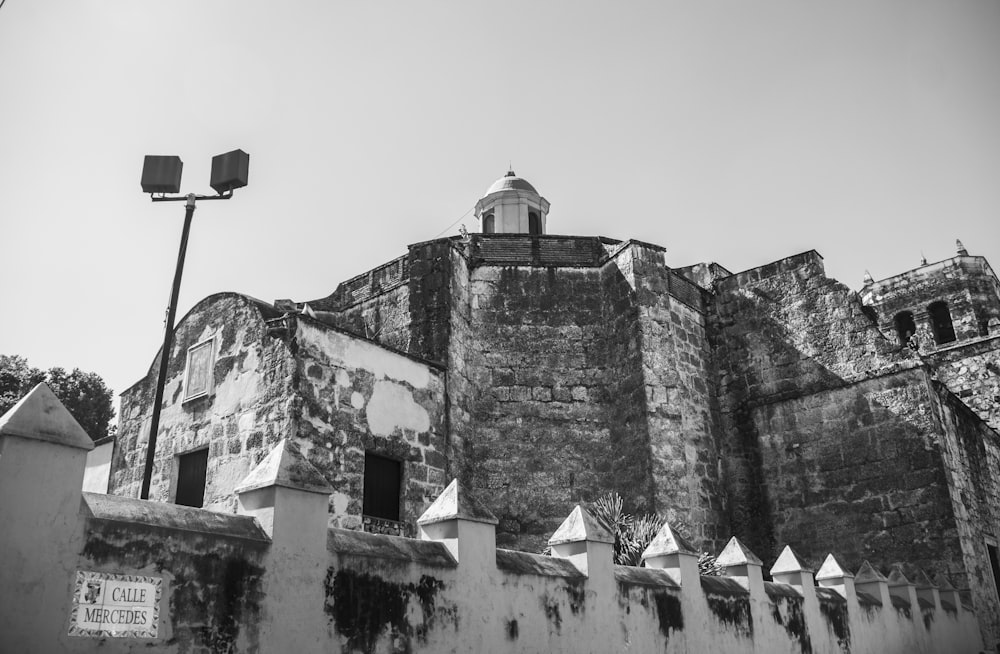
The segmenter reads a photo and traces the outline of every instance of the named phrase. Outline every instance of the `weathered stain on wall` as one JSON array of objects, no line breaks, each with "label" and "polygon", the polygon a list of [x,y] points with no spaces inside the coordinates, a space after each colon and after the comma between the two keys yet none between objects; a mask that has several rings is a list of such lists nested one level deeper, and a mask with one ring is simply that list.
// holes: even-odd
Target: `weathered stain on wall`
[{"label": "weathered stain on wall", "polygon": [[723,629],[729,630],[736,635],[748,639],[753,637],[754,631],[754,624],[751,611],[751,603],[749,593],[738,584],[727,578],[701,577],[700,584],[705,596],[709,610],[716,626]]},{"label": "weathered stain on wall", "polygon": [[[427,631],[434,627],[437,616],[435,603],[436,595],[444,586],[443,582],[424,574],[417,584],[385,581],[381,576],[342,569],[335,572],[331,569],[327,584],[328,607],[338,633],[345,638],[348,651],[374,652],[383,635],[392,643],[404,640],[414,639],[425,643]],[[410,600],[415,601],[420,611],[419,618],[410,615]],[[418,624],[413,625],[411,619]]]},{"label": "weathered stain on wall", "polygon": [[804,607],[804,598],[791,587],[779,584],[766,584],[768,598],[771,603],[771,617],[776,624],[783,626],[790,640],[797,641],[801,654],[812,654],[812,642],[806,625]]},{"label": "weathered stain on wall", "polygon": [[844,654],[851,654],[851,643],[850,616],[846,600],[837,593],[828,589],[818,588],[817,592],[820,612],[829,631]]},{"label": "weathered stain on wall", "polygon": [[405,355],[357,339],[317,322],[300,319],[296,334],[299,375],[297,389],[301,402],[297,409],[297,434],[303,452],[333,486],[331,524],[348,528],[362,527],[365,451],[404,462],[400,521],[412,522],[445,486],[445,460],[444,386],[443,374],[439,370]]}]

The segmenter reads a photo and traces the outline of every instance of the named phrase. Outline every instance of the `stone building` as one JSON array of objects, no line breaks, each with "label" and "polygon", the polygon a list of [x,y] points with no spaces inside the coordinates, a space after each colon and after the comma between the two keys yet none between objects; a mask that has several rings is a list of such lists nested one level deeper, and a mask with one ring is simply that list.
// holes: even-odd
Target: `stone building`
[{"label": "stone building", "polygon": [[[703,550],[718,551],[732,533],[770,561],[785,543],[816,564],[833,542],[846,565],[912,563],[969,592],[987,633],[1000,638],[997,548],[1000,520],[1000,286],[986,261],[961,249],[957,257],[877,282],[868,278],[860,294],[825,275],[822,257],[812,250],[736,274],[715,263],[668,268],[662,247],[632,240],[549,234],[549,202],[512,171],[492,185],[475,207],[483,232],[414,244],[400,257],[340,284],[326,298],[268,303],[228,292],[204,299],[179,322],[170,360],[150,497],[233,512],[236,484],[284,438],[292,439],[331,485],[330,525],[405,535],[452,475],[485,499],[498,519],[497,544],[537,550],[576,503],[616,490],[633,510],[662,512]],[[142,380],[124,393],[108,486],[113,494],[138,495],[159,356]]]}]

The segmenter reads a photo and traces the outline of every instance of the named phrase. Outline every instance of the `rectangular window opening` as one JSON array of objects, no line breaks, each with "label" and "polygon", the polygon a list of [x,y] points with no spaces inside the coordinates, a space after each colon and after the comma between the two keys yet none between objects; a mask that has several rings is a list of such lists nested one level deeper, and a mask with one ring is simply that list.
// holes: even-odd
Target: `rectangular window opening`
[{"label": "rectangular window opening", "polygon": [[175,504],[199,508],[203,506],[207,472],[208,449],[206,448],[178,456],[177,491],[175,497]]},{"label": "rectangular window opening", "polygon": [[363,498],[363,514],[372,517],[395,521],[400,521],[400,496],[402,472],[402,463],[396,460],[366,452],[365,458]]}]

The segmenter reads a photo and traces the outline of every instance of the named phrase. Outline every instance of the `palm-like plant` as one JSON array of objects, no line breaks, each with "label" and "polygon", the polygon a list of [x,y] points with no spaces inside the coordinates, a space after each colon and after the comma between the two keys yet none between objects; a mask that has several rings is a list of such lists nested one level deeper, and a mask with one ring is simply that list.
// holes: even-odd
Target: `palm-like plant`
[{"label": "palm-like plant", "polygon": [[[610,492],[598,498],[592,505],[592,513],[607,526],[614,536],[614,562],[619,565],[640,566],[642,554],[652,541],[667,519],[654,513],[646,513],[634,516],[624,511],[624,501],[618,493]],[[707,552],[700,552],[698,563],[700,574],[708,576],[717,576],[722,573],[716,562],[716,557]],[[674,525],[675,529],[683,529],[683,525]]]},{"label": "palm-like plant", "polygon": [[666,520],[660,516],[650,513],[634,516],[624,511],[624,504],[620,495],[614,491],[600,497],[592,505],[592,514],[606,525],[614,536],[614,560],[617,565],[640,566],[642,553],[653,539],[661,526]]}]

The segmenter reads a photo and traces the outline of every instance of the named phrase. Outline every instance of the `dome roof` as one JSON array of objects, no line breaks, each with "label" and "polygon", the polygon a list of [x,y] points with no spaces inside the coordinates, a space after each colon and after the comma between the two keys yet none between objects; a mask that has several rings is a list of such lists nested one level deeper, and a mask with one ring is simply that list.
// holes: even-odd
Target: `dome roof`
[{"label": "dome roof", "polygon": [[526,180],[518,176],[511,170],[503,177],[494,182],[486,191],[485,195],[507,190],[522,190],[531,192],[537,194],[536,189]]}]

